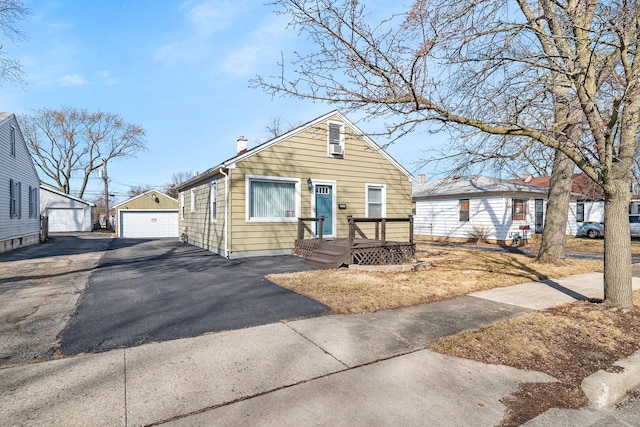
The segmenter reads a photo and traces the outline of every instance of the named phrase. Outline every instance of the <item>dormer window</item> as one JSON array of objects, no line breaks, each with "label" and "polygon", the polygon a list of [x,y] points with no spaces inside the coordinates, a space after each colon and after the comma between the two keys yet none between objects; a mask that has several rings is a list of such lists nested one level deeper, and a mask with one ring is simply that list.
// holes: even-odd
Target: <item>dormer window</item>
[{"label": "dormer window", "polygon": [[344,158],[344,124],[337,122],[328,122],[328,155],[331,157],[335,157]]}]

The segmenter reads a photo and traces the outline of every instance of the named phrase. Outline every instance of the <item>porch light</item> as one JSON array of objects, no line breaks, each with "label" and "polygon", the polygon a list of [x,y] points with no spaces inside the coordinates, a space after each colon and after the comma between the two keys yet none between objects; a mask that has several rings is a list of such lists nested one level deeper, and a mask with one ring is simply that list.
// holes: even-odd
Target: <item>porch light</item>
[{"label": "porch light", "polygon": [[312,192],[313,192],[313,188],[314,188],[312,180],[309,176],[307,179],[307,183],[309,191]]}]

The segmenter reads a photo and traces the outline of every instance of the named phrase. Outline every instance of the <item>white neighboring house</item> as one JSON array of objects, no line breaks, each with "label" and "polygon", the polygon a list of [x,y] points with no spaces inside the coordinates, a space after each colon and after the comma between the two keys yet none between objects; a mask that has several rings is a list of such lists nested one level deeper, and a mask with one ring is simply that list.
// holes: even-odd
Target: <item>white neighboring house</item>
[{"label": "white neighboring house", "polygon": [[[521,227],[529,227],[526,234],[542,233],[547,202],[548,188],[478,175],[455,177],[415,184],[413,191],[413,200],[415,204],[414,233],[421,236],[426,236],[436,240],[467,241],[481,233],[487,240],[502,243],[510,241],[517,235],[524,237],[524,231]],[[575,215],[576,202],[572,199],[567,226],[567,235],[575,235],[577,231]]]},{"label": "white neighboring house", "polygon": [[40,208],[42,215],[48,216],[48,222],[49,232],[90,232],[93,228],[93,211],[96,205],[93,203],[70,195],[49,186],[42,184],[40,187]]},{"label": "white neighboring house", "polygon": [[31,156],[28,150],[17,121],[15,115],[11,113],[0,113],[0,252],[4,252],[21,247],[39,243],[40,239],[40,214],[38,201],[40,181]]}]

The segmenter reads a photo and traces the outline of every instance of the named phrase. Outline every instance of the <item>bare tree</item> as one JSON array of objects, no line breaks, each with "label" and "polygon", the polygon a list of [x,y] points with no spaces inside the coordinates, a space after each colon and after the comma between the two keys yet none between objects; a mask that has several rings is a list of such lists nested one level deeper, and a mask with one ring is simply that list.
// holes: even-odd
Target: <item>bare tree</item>
[{"label": "bare tree", "polygon": [[22,83],[23,79],[23,74],[21,65],[17,60],[4,57],[4,53],[2,50],[5,40],[18,41],[22,39],[23,35],[22,31],[18,28],[18,23],[26,18],[30,13],[21,0],[0,0],[0,83],[12,82],[15,83]]},{"label": "bare tree", "polygon": [[[315,43],[315,50],[295,54],[293,62],[280,62],[281,71],[273,77],[259,77],[252,83],[270,93],[344,104],[349,109],[359,109],[374,117],[387,117],[389,133],[402,136],[418,127],[435,123],[454,130],[472,129],[494,135],[524,138],[558,151],[601,186],[605,194],[605,298],[608,304],[629,310],[633,308],[632,299],[629,226],[627,216],[638,126],[640,122],[640,63],[635,60],[639,37],[638,0],[579,0],[568,2],[541,0],[431,2],[419,0],[406,12],[372,24],[363,2],[356,0],[278,0],[273,3],[280,13],[290,16],[290,25]],[[567,109],[574,105],[579,109],[579,118],[567,116]],[[571,137],[569,131],[578,128],[587,135],[579,138]]]},{"label": "bare tree", "polygon": [[43,108],[35,111],[33,115],[19,116],[20,126],[35,163],[49,177],[53,180],[61,191],[71,195],[71,183],[74,178],[80,179],[79,189],[74,191],[78,197],[82,197],[91,174],[111,160],[134,156],[139,152],[146,150],[145,131],[142,127],[125,122],[118,114],[99,112],[92,113],[86,110],[70,107],[63,107],[57,110]]},{"label": "bare tree", "polygon": [[303,123],[299,122],[293,124],[288,121],[285,127],[281,117],[277,117],[273,117],[269,123],[265,127],[265,131],[269,139],[276,138],[301,125]]},{"label": "bare tree", "polygon": [[177,187],[182,183],[188,180],[193,177],[193,174],[187,171],[188,172],[180,172],[172,174],[171,182],[165,185],[165,194],[177,200],[178,194]]},{"label": "bare tree", "polygon": [[148,186],[142,185],[131,186],[128,192],[128,197],[132,198],[145,193],[151,190],[152,190],[152,188]]}]

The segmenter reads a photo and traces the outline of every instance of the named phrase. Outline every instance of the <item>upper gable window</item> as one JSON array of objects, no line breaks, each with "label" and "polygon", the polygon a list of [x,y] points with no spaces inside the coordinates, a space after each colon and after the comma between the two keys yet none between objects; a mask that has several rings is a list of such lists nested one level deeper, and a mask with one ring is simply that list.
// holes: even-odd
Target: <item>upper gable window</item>
[{"label": "upper gable window", "polygon": [[11,156],[15,157],[16,155],[16,132],[14,127],[10,127],[10,152]]},{"label": "upper gable window", "polygon": [[344,157],[344,124],[337,122],[329,122],[327,136],[328,134],[328,155],[334,157]]}]

